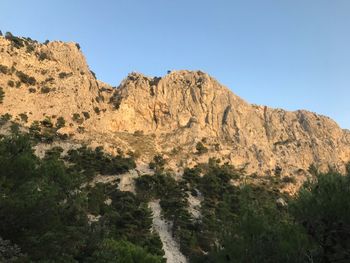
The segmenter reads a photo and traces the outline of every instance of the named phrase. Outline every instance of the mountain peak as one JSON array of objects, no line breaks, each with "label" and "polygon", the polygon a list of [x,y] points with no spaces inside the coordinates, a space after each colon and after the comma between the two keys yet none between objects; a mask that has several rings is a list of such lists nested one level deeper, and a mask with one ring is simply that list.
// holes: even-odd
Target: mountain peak
[{"label": "mountain peak", "polygon": [[[332,167],[344,172],[344,164],[350,160],[350,139],[349,132],[343,130],[329,118],[306,111],[291,112],[262,106],[251,105],[234,94],[211,76],[201,71],[175,70],[161,77],[149,77],[140,73],[132,72],[122,81],[118,88],[112,89],[109,85],[97,80],[89,68],[77,44],[57,41],[41,44],[28,38],[6,38],[0,37],[0,84],[5,94],[0,110],[0,114],[8,113],[19,120],[26,115],[23,125],[28,126],[34,122],[49,118],[55,123],[60,116],[66,120],[66,127],[59,130],[83,142],[88,142],[93,145],[107,145],[111,152],[115,151],[118,147],[141,152],[143,160],[149,159],[159,152],[172,157],[169,165],[176,168],[182,165],[194,165],[205,161],[209,158],[219,158],[223,161],[245,169],[247,173],[257,173],[263,175],[278,173],[284,175],[297,174],[305,177],[309,165],[316,164],[321,171]],[[196,147],[200,141],[207,150],[203,153],[198,153]],[[140,137],[133,137],[136,132]],[[148,145],[146,148],[140,144]]]}]

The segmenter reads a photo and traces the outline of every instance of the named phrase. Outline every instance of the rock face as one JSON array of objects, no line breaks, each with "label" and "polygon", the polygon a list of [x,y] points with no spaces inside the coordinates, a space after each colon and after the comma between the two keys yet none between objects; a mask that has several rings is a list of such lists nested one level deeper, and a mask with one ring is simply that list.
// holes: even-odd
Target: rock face
[{"label": "rock face", "polygon": [[[76,138],[92,144],[108,146],[112,152],[118,147],[125,148],[140,152],[145,161],[158,152],[168,157],[173,168],[205,161],[210,157],[219,158],[238,167],[245,168],[247,173],[286,175],[305,175],[308,167],[313,164],[323,172],[330,167],[344,172],[344,165],[350,161],[350,132],[342,129],[332,120],[327,117],[303,110],[292,112],[249,104],[237,96],[210,76],[200,71],[174,71],[161,78],[152,78],[133,72],[115,89],[95,79],[77,45],[73,43],[52,42],[45,45],[34,41],[21,39],[23,46],[18,47],[14,41],[0,37],[0,85],[6,94],[3,102],[0,106],[0,114],[10,113],[14,118],[25,112],[28,116],[27,125],[36,120],[42,120],[46,115],[54,119],[61,115],[67,122],[64,130]],[[206,150],[199,154],[196,146],[200,141]]]}]

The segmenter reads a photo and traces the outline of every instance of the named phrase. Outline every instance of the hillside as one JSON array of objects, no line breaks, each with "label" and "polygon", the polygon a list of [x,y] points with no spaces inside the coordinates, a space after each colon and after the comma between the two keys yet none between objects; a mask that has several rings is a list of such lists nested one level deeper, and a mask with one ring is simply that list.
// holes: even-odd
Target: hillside
[{"label": "hillside", "polygon": [[26,126],[30,126],[34,121],[42,121],[47,117],[54,125],[59,117],[64,118],[65,124],[58,132],[94,146],[103,145],[110,153],[116,153],[118,148],[136,153],[140,162],[147,162],[159,153],[168,158],[170,168],[181,171],[184,167],[207,161],[209,157],[219,158],[239,168],[244,168],[247,174],[297,176],[306,177],[309,166],[313,164],[322,172],[330,168],[345,172],[345,165],[350,159],[350,132],[341,129],[332,119],[303,110],[292,112],[249,104],[237,96],[209,75],[200,71],[173,71],[163,77],[147,77],[138,73],[130,73],[116,89],[96,79],[93,73],[89,68],[78,44],[56,41],[42,44],[30,39],[11,36],[6,38],[0,36],[0,85],[5,93],[3,102],[0,106],[0,115],[8,113],[20,121]]},{"label": "hillside", "polygon": [[249,104],[209,75],[200,71],[173,71],[162,77],[148,77],[138,73],[130,73],[116,88],[98,80],[88,66],[78,44],[56,41],[43,43],[7,34],[0,40],[0,262],[120,262],[151,263],[286,262],[294,263],[313,262],[350,262],[350,132],[342,129],[330,118],[303,110],[292,112]]}]

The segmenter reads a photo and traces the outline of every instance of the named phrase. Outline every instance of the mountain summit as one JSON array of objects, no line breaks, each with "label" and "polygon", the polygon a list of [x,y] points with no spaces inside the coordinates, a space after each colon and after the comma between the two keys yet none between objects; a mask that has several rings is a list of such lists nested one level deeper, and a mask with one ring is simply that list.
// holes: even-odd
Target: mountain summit
[{"label": "mountain summit", "polygon": [[303,110],[293,112],[249,104],[237,96],[209,75],[200,71],[173,71],[163,77],[148,77],[138,73],[130,73],[116,89],[96,79],[94,74],[89,68],[79,46],[75,43],[51,42],[42,44],[28,38],[9,36],[0,38],[0,86],[4,94],[0,108],[0,115],[9,114],[25,126],[29,126],[36,121],[50,120],[56,126],[59,119],[65,123],[57,132],[93,146],[102,145],[112,153],[120,149],[126,149],[140,155],[139,162],[149,161],[157,153],[169,158],[169,166],[180,171],[181,167],[190,166],[207,161],[210,157],[218,158],[245,170],[248,174],[294,176],[306,176],[308,168],[313,165],[322,172],[331,168],[344,172],[346,163],[350,161],[350,132],[342,129],[330,118]]}]

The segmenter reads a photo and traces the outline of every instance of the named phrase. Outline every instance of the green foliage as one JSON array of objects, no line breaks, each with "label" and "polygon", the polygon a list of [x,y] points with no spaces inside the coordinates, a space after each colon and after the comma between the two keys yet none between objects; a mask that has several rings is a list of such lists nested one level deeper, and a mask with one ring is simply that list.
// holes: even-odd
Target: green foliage
[{"label": "green foliage", "polygon": [[14,81],[13,80],[9,80],[7,83],[9,87],[14,87],[15,85]]},{"label": "green foliage", "polygon": [[32,138],[39,139],[40,139],[40,135],[41,131],[40,123],[37,121],[33,121],[33,122],[30,127],[29,130],[29,134]]},{"label": "green foliage", "polygon": [[72,120],[79,124],[81,124],[85,121],[84,120],[80,115],[81,114],[75,113],[74,113],[72,117]]},{"label": "green foliage", "polygon": [[[4,138],[0,141],[0,236],[5,240],[10,240],[15,246],[6,241],[5,243],[0,240],[0,259],[4,258],[7,263],[10,259],[21,256],[25,253],[26,257],[22,262],[110,262],[108,256],[117,257],[125,263],[124,259],[141,260],[141,262],[163,262],[162,257],[163,253],[159,237],[150,232],[151,224],[151,214],[147,206],[131,193],[122,193],[114,186],[101,185],[82,187],[87,182],[85,177],[73,169],[66,167],[61,158],[62,148],[55,147],[48,151],[42,161],[35,156],[32,148],[33,144],[30,136],[17,133]],[[88,216],[91,212],[101,216],[100,220],[94,223],[88,221]],[[112,202],[109,206],[105,202],[108,197]]]},{"label": "green foliage", "polygon": [[47,117],[45,119],[40,122],[42,126],[48,128],[52,128],[53,126],[53,124],[51,118]]},{"label": "green foliage", "polygon": [[5,65],[0,65],[0,73],[5,74],[5,75],[10,73],[10,69]]},{"label": "green foliage", "polygon": [[173,222],[173,232],[175,237],[179,239],[181,248],[186,255],[190,254],[190,250],[193,249],[193,244],[192,240],[194,235],[193,233],[195,226],[191,219],[187,209],[188,205],[185,185],[181,183],[177,183],[173,177],[169,174],[156,173],[155,175],[145,175],[136,179],[136,187],[138,195],[143,199],[149,200],[156,199],[160,199],[160,204],[164,217],[169,221]]},{"label": "green foliage", "polygon": [[73,149],[68,152],[68,156],[65,157],[66,160],[74,164],[71,168],[80,173],[84,173],[87,177],[91,177],[97,173],[104,175],[120,174],[125,172],[136,167],[134,160],[130,158],[125,158],[119,155],[115,156],[108,155],[103,152],[101,147],[98,147],[93,150],[84,146],[78,149]]},{"label": "green foliage", "polygon": [[61,116],[62,117],[58,117],[56,123],[56,125],[55,125],[57,129],[59,129],[65,126],[65,121],[63,117]]},{"label": "green foliage", "polygon": [[198,142],[196,145],[196,149],[198,154],[200,155],[201,154],[207,153],[208,151],[207,146],[206,148],[202,142]]},{"label": "green foliage", "polygon": [[17,71],[16,74],[18,78],[19,78],[22,83],[29,85],[34,85],[36,84],[36,80],[35,78],[28,75],[21,71]]},{"label": "green foliage", "polygon": [[29,88],[28,91],[29,89],[29,93],[35,93],[36,91],[36,89],[34,88]]},{"label": "green foliage", "polygon": [[[76,254],[81,241],[83,230],[87,225],[86,218],[77,210],[71,210],[72,206],[82,205],[83,196],[80,192],[71,192],[80,185],[78,178],[72,174],[66,174],[64,164],[56,159],[52,159],[42,162],[33,155],[32,146],[28,136],[20,135],[15,135],[0,142],[0,178],[1,188],[0,211],[0,219],[2,223],[0,227],[0,234],[3,238],[11,240],[15,243],[34,260],[44,259],[49,260],[69,254]],[[72,260],[72,256],[66,256],[66,261]],[[65,222],[70,222],[68,226]]]},{"label": "green foliage", "polygon": [[49,59],[48,54],[44,52],[40,52],[38,55],[39,62],[40,61],[42,61],[46,59]]},{"label": "green foliage", "polygon": [[216,252],[212,253],[209,258],[211,262],[272,262],[308,262],[310,249],[312,248],[304,229],[300,226],[294,223],[292,218],[278,210],[272,202],[266,202],[259,200],[253,200],[256,196],[253,189],[247,187],[242,190],[239,199],[239,209],[235,219],[231,223],[231,227],[226,230],[223,240],[222,249],[217,248]]},{"label": "green foliage", "polygon": [[319,247],[317,254],[317,260],[320,262],[349,262],[350,258],[350,178],[349,173],[346,177],[336,173],[329,173],[317,175],[316,180],[307,182],[300,191],[292,207],[292,212],[302,225],[304,225],[308,233]]},{"label": "green foliage", "polygon": [[95,113],[99,115],[100,113],[100,109],[98,107],[94,107],[94,109]]},{"label": "green foliage", "polygon": [[22,113],[18,115],[20,116],[18,117],[20,117],[22,121],[26,123],[28,121],[28,117],[26,113]]},{"label": "green foliage", "polygon": [[145,263],[160,263],[164,262],[161,256],[155,256],[149,253],[144,249],[129,242],[121,240],[119,241],[112,239],[104,239],[100,246],[98,250],[96,250],[92,257],[91,262],[98,263],[107,263],[111,262],[120,263],[136,263],[140,262]]},{"label": "green foliage", "polygon": [[50,92],[51,90],[51,88],[46,86],[42,86],[44,87],[41,87],[40,91],[42,94],[46,94]]},{"label": "green foliage", "polygon": [[13,35],[12,34],[11,32],[6,32],[5,34],[5,38],[8,40],[10,40],[12,45],[16,48],[19,48],[24,47],[24,40],[20,38]]},{"label": "green foliage", "polygon": [[25,256],[21,253],[21,249],[15,244],[11,244],[11,242],[7,240],[3,240],[0,236],[0,262],[14,263],[15,262],[24,262],[25,260]]},{"label": "green foliage", "polygon": [[59,78],[63,79],[68,77],[72,76],[72,73],[60,72],[59,74]]},{"label": "green foliage", "polygon": [[156,172],[157,173],[162,172],[164,171],[164,167],[166,163],[166,161],[163,157],[163,156],[158,154],[153,157],[153,161],[149,163],[149,168],[155,170]]},{"label": "green foliage", "polygon": [[82,112],[82,113],[84,116],[85,120],[86,120],[90,118],[90,116],[89,112]]},{"label": "green foliage", "polygon": [[5,93],[2,87],[0,87],[0,104],[4,103],[3,102],[4,96],[5,98]]},{"label": "green foliage", "polygon": [[4,125],[4,124],[10,120],[11,120],[12,116],[9,114],[7,113],[0,116],[0,126]]}]

